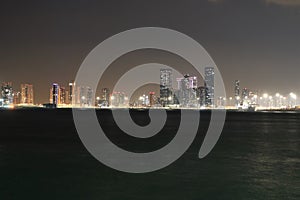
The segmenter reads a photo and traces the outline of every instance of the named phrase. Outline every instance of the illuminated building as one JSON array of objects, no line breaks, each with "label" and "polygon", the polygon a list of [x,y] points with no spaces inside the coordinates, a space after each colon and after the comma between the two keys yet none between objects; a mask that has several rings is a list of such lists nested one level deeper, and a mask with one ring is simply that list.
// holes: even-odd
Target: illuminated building
[{"label": "illuminated building", "polygon": [[70,104],[69,95],[69,91],[67,90],[65,90],[65,104],[69,105]]},{"label": "illuminated building", "polygon": [[244,88],[242,92],[242,100],[244,101],[249,99],[250,90],[246,88]]},{"label": "illuminated building", "polygon": [[57,106],[59,103],[59,85],[55,83],[53,83],[52,86],[51,95],[52,93],[52,104],[55,106],[53,107],[57,107]]},{"label": "illuminated building", "polygon": [[205,83],[206,91],[205,105],[209,107],[214,107],[214,75],[215,77],[214,67],[205,67],[205,70],[204,75],[205,75],[204,79]]},{"label": "illuminated building", "polygon": [[94,105],[93,101],[94,103],[93,98],[93,90],[89,87],[86,88],[87,92],[87,96],[86,94],[87,98],[87,102],[86,100],[87,106],[93,106]]},{"label": "illuminated building", "polygon": [[102,97],[103,103],[105,106],[109,106],[110,104],[110,92],[108,88],[103,88],[102,91]]},{"label": "illuminated building", "polygon": [[197,86],[197,77],[192,77],[187,74],[182,78],[177,78],[179,94],[178,99],[180,103],[181,106],[187,106],[185,107],[194,106],[198,105],[196,96]]},{"label": "illuminated building", "polygon": [[155,92],[149,92],[149,103],[152,108],[156,103],[155,96]]},{"label": "illuminated building", "polygon": [[12,83],[10,82],[6,83],[2,83],[1,91],[2,101],[2,105],[5,106],[9,106],[13,104],[13,92]]},{"label": "illuminated building", "polygon": [[172,103],[172,78],[173,80],[172,70],[170,69],[160,69],[160,101],[163,107],[164,106],[165,106]]},{"label": "illuminated building", "polygon": [[66,91],[65,87],[59,87],[59,97],[58,104],[66,104],[67,98]]},{"label": "illuminated building", "polygon": [[101,97],[100,97],[96,99],[97,101],[96,106],[103,107],[108,107],[110,104],[110,92],[108,88],[102,88],[101,93]]},{"label": "illuminated building", "polygon": [[240,81],[239,80],[235,80],[234,89],[234,93],[235,97],[240,96]]},{"label": "illuminated building", "polygon": [[226,105],[226,98],[224,97],[218,97],[217,102],[217,107],[220,108],[224,108]]},{"label": "illuminated building", "polygon": [[93,94],[93,90],[89,87],[80,86],[77,91],[78,91],[76,95],[79,97],[78,102],[79,100],[79,105],[83,107],[84,107],[88,106],[86,107],[92,106],[94,105]]},{"label": "illuminated building", "polygon": [[125,94],[121,92],[113,92],[111,96],[111,104],[113,107],[117,107],[124,106],[125,104]]},{"label": "illuminated building", "polygon": [[69,90],[68,99],[68,103],[73,105],[74,103],[75,105],[75,83],[74,82],[70,82],[69,85]]},{"label": "illuminated building", "polygon": [[206,92],[206,87],[202,86],[200,86],[199,88],[198,86],[197,93],[197,98],[199,98],[199,104],[201,107],[205,106]]},{"label": "illuminated building", "polygon": [[21,84],[21,103],[24,104],[34,104],[33,89],[33,85],[29,84]]},{"label": "illuminated building", "polygon": [[240,81],[239,80],[235,80],[234,85],[234,89],[235,101],[235,105],[238,106],[240,102]]},{"label": "illuminated building", "polygon": [[13,104],[16,105],[20,104],[21,102],[21,92],[14,92],[13,95]]},{"label": "illuminated building", "polygon": [[76,85],[74,96],[75,100],[73,100],[74,104],[76,105],[80,105],[81,103],[81,97],[82,99],[81,92],[82,91],[81,87],[77,86]]}]

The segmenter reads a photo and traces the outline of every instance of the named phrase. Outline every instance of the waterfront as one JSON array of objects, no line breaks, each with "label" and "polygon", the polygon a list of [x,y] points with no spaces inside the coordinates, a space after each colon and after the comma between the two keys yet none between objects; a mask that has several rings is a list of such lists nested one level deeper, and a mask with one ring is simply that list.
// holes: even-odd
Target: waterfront
[{"label": "waterfront", "polygon": [[[1,125],[0,138],[0,195],[2,199],[165,199],[289,199],[299,199],[300,191],[300,113],[294,112],[287,113],[281,112],[228,112],[224,129],[219,141],[211,153],[204,159],[198,159],[198,152],[208,124],[209,112],[201,112],[201,121],[198,135],[191,147],[181,158],[171,165],[159,171],[146,174],[129,174],[118,172],[103,165],[93,158],[85,149],[78,137],[72,119],[72,113],[70,109],[23,109],[18,110],[0,110]],[[137,152],[142,152],[157,149],[168,143],[173,137],[179,122],[179,111],[168,112],[168,120],[166,126],[161,133],[145,141],[124,136],[115,125],[112,119],[110,110],[98,110],[99,120],[110,139],[123,148]],[[148,120],[146,111],[133,110],[131,115],[139,125],[147,124]]]}]

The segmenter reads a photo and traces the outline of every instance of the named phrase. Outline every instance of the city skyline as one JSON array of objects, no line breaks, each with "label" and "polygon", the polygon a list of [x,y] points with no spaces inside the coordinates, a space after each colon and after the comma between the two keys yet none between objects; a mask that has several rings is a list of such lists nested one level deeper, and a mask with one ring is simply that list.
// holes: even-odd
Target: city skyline
[{"label": "city skyline", "polygon": [[[247,109],[252,106],[263,108],[292,108],[298,105],[298,101],[297,94],[291,92],[284,95],[278,92],[272,96],[268,93],[262,93],[257,90],[255,91],[248,88],[240,88],[240,80],[233,80],[233,86],[234,93],[226,96],[215,96],[214,91],[214,67],[204,67],[204,79],[202,83],[198,83],[198,77],[187,74],[180,77],[173,77],[173,70],[169,68],[160,68],[160,84],[159,93],[155,94],[152,89],[144,89],[141,96],[137,97],[134,92],[132,96],[128,97],[124,91],[116,91],[109,88],[102,88],[99,96],[99,91],[95,93],[89,86],[78,86],[73,80],[68,83],[69,88],[54,82],[50,89],[50,97],[48,102],[43,106],[55,108],[60,104],[60,107],[65,105],[85,107],[91,107],[95,106],[100,107],[129,107],[158,107],[179,106],[183,108],[219,108],[226,107],[240,109]],[[12,82],[3,82],[1,88],[1,106],[20,105],[34,105],[34,92],[32,84],[21,84],[21,91],[15,91],[12,86]],[[174,87],[173,80],[177,80],[177,87]],[[93,99],[93,94],[96,97]]]}]

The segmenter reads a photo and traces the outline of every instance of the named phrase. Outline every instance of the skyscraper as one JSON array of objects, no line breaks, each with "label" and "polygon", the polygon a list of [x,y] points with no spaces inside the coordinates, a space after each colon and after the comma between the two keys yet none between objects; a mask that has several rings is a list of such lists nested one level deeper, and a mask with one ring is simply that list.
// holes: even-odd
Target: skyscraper
[{"label": "skyscraper", "polygon": [[246,88],[244,88],[242,92],[242,100],[244,101],[248,99],[250,94],[250,90]]},{"label": "skyscraper", "polygon": [[92,106],[94,105],[93,92],[92,88],[84,86],[80,86],[78,92],[75,94],[80,96],[79,100],[79,104],[81,107]]},{"label": "skyscraper", "polygon": [[52,86],[52,103],[55,107],[59,104],[58,100],[59,102],[59,85],[57,83],[53,83]]},{"label": "skyscraper", "polygon": [[59,90],[59,97],[58,104],[66,104],[67,98],[66,94],[66,90],[65,87],[60,87]]},{"label": "skyscraper", "polygon": [[197,96],[199,99],[199,103],[201,107],[205,106],[206,94],[206,87],[202,86],[200,87],[198,87],[197,92],[198,93]]},{"label": "skyscraper", "polygon": [[20,104],[21,102],[21,92],[16,91],[18,92],[14,91],[13,96],[13,104],[16,105]]},{"label": "skyscraper", "polygon": [[204,76],[205,81],[206,93],[206,98],[205,102],[206,106],[210,107],[214,107],[214,76],[215,76],[214,67],[205,67],[205,78]]},{"label": "skyscraper", "polygon": [[193,77],[187,74],[182,78],[177,78],[179,94],[178,99],[181,105],[184,106],[196,106],[197,102],[196,96],[197,86],[197,77],[193,76]]},{"label": "skyscraper", "polygon": [[102,88],[100,102],[100,106],[108,107],[111,103],[110,102],[110,90],[107,88]]},{"label": "skyscraper", "polygon": [[93,106],[94,105],[93,92],[92,88],[88,87],[86,87],[87,97],[87,102],[86,100],[87,106]]},{"label": "skyscraper", "polygon": [[75,84],[72,80],[69,84],[69,91],[68,100],[69,104],[73,104],[71,105],[75,104]]},{"label": "skyscraper", "polygon": [[3,103],[2,102],[3,106],[9,106],[13,104],[13,92],[12,83],[10,82],[6,82],[8,83],[2,83],[1,92],[2,99]]},{"label": "skyscraper", "polygon": [[154,106],[156,102],[155,101],[155,92],[149,92],[149,101],[150,107],[153,107]]},{"label": "skyscraper", "polygon": [[240,81],[239,80],[235,80],[234,85],[234,90],[235,100],[235,104],[237,107],[240,103]]},{"label": "skyscraper", "polygon": [[111,96],[111,104],[114,108],[115,107],[125,106],[126,98],[126,96],[124,92],[113,92]]},{"label": "skyscraper", "polygon": [[161,69],[160,72],[160,101],[163,106],[165,106],[172,103],[172,81],[173,77],[172,73],[172,69]]},{"label": "skyscraper", "polygon": [[21,103],[24,104],[34,104],[33,95],[34,94],[33,91],[33,85],[29,84],[21,84]]},{"label": "skyscraper", "polygon": [[234,93],[235,97],[238,97],[240,94],[240,81],[239,80],[235,80],[234,87]]}]

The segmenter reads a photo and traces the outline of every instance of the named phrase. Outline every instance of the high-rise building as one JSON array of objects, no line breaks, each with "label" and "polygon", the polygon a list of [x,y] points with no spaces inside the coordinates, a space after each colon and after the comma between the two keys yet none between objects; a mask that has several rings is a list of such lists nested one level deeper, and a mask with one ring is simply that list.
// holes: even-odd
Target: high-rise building
[{"label": "high-rise building", "polygon": [[56,107],[59,103],[59,96],[60,98],[59,94],[60,88],[59,90],[59,85],[57,83],[53,83],[52,86],[51,92],[52,96],[52,104]]},{"label": "high-rise building", "polygon": [[149,92],[149,101],[150,107],[153,107],[156,103],[155,96],[155,92]]},{"label": "high-rise building", "polygon": [[58,104],[66,104],[67,98],[66,91],[65,87],[59,87],[59,97]]},{"label": "high-rise building", "polygon": [[12,83],[10,82],[6,82],[8,83],[2,83],[1,90],[2,102],[3,106],[8,106],[13,104],[13,92]]},{"label": "high-rise building", "polygon": [[102,88],[101,92],[101,96],[99,100],[97,101],[97,105],[101,107],[103,106],[104,107],[108,107],[110,104],[110,92],[108,88]]},{"label": "high-rise building", "polygon": [[179,94],[178,99],[181,106],[185,106],[187,107],[191,106],[195,106],[198,104],[196,96],[197,96],[196,91],[197,93],[197,77],[194,76],[192,77],[187,74],[182,78],[177,78]]},{"label": "high-rise building", "polygon": [[215,77],[214,67],[205,67],[205,78],[204,76],[205,81],[206,93],[206,98],[205,102],[206,106],[210,107],[214,107],[215,103],[214,100],[214,75]]},{"label": "high-rise building", "polygon": [[108,88],[103,88],[102,91],[102,98],[105,102],[106,106],[109,106],[110,104],[110,92]]},{"label": "high-rise building", "polygon": [[94,104],[93,95],[93,91],[90,87],[80,86],[76,95],[79,96],[79,105],[82,106],[93,106]]},{"label": "high-rise building", "polygon": [[75,84],[72,80],[69,84],[69,92],[68,99],[68,103],[73,105],[74,103],[75,105]]},{"label": "high-rise building", "polygon": [[21,104],[21,92],[19,92],[17,91],[16,93],[16,90],[13,94],[13,104],[16,105]]},{"label": "high-rise building", "polygon": [[111,105],[115,107],[119,107],[127,105],[126,104],[126,98],[127,98],[124,92],[113,92],[111,96]]},{"label": "high-rise building", "polygon": [[235,105],[238,106],[240,102],[240,81],[239,80],[235,80],[234,85],[234,89],[235,101]]},{"label": "high-rise building", "polygon": [[199,104],[201,107],[205,106],[206,95],[207,91],[206,93],[206,87],[202,86],[200,86],[199,88],[198,86],[197,93],[197,98],[199,98]]},{"label": "high-rise building", "polygon": [[242,100],[245,100],[249,99],[250,91],[249,89],[245,88],[244,88],[242,92]]},{"label": "high-rise building", "polygon": [[94,104],[93,96],[93,92],[92,88],[88,87],[86,87],[87,93],[87,106],[93,106]]},{"label": "high-rise building", "polygon": [[75,90],[74,96],[72,96],[76,99],[75,100],[73,99],[74,104],[78,106],[79,105],[81,104],[82,94],[81,95],[82,88],[80,86],[76,86],[74,90]]},{"label": "high-rise building", "polygon": [[34,96],[33,89],[33,85],[31,84],[21,84],[21,103],[24,104],[34,104],[34,99],[33,94]]},{"label": "high-rise building", "polygon": [[240,96],[240,81],[239,80],[235,80],[234,87],[234,93],[235,97]]},{"label": "high-rise building", "polygon": [[169,104],[172,104],[172,79],[173,81],[172,69],[161,69],[160,72],[160,101],[163,107]]},{"label": "high-rise building", "polygon": [[65,104],[70,105],[68,104],[72,104],[70,103],[69,94],[69,90],[65,90]]}]

